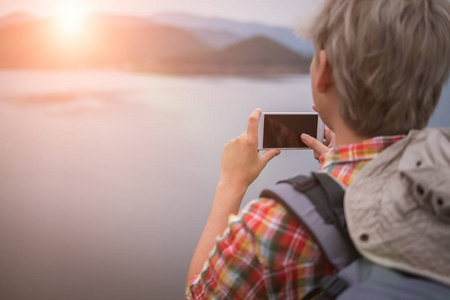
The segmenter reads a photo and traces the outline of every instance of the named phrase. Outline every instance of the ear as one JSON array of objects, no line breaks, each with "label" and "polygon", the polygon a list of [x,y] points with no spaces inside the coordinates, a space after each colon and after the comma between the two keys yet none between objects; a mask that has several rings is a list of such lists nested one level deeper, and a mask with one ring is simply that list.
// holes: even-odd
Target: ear
[{"label": "ear", "polygon": [[321,50],[319,54],[319,60],[318,64],[319,64],[318,68],[316,84],[316,90],[320,93],[326,93],[329,88],[330,87],[334,85],[333,72],[332,68],[327,59],[326,53],[325,50]]}]

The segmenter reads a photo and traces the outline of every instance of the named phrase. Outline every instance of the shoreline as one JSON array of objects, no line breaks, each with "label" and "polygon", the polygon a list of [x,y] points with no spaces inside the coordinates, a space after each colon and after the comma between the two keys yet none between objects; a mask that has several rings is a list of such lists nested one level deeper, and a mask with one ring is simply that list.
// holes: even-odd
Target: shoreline
[{"label": "shoreline", "polygon": [[85,66],[73,67],[42,67],[38,66],[28,67],[5,67],[0,66],[0,72],[17,71],[52,71],[63,72],[86,71],[114,71],[130,73],[163,75],[186,76],[206,75],[219,76],[252,77],[257,76],[288,75],[309,75],[309,66],[303,65],[295,65],[277,64],[261,66],[262,65],[218,65],[184,64],[156,64],[148,66],[138,66],[126,65],[122,67],[118,66],[97,67],[93,66],[89,67]]}]

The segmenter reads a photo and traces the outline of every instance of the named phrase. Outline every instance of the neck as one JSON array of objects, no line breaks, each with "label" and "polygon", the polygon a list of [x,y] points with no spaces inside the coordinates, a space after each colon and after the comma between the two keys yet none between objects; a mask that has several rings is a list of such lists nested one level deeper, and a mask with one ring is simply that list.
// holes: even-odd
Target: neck
[{"label": "neck", "polygon": [[351,129],[341,120],[338,122],[337,126],[333,126],[334,132],[335,132],[336,142],[336,146],[346,145],[351,144],[355,144],[360,143],[365,140],[369,138],[357,135],[352,129]]}]

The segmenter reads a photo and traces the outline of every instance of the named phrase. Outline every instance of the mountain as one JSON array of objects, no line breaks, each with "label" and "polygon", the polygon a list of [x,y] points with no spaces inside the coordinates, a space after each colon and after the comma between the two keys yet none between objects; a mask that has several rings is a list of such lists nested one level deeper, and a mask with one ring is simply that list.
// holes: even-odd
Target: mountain
[{"label": "mountain", "polygon": [[200,29],[192,29],[189,31],[213,48],[217,49],[227,47],[225,46],[231,45],[243,39],[242,37],[232,33],[225,31],[220,30]]},{"label": "mountain", "polygon": [[[93,14],[91,17],[100,20],[122,26],[138,27],[153,24],[167,25],[190,31],[197,37],[210,46],[214,48],[222,48],[237,42],[237,41],[247,39],[253,36],[265,36],[270,38],[307,57],[312,57],[314,50],[312,44],[304,41],[296,36],[293,29],[271,26],[255,23],[248,23],[213,17],[205,17],[184,13],[168,12],[154,15],[150,17],[144,17],[120,15],[115,15],[100,13]],[[24,12],[17,12],[0,18],[0,28],[5,26],[18,24],[37,20],[30,14]]]},{"label": "mountain", "polygon": [[314,54],[314,48],[311,43],[306,42],[295,35],[294,29],[272,26],[256,23],[247,23],[229,20],[221,18],[211,17],[203,17],[190,14],[173,12],[155,14],[149,19],[155,23],[170,25],[192,30],[204,29],[229,32],[245,39],[254,36],[266,36],[305,56],[310,57]]},{"label": "mountain", "polygon": [[[15,14],[0,19],[6,25],[0,28],[0,68],[48,69],[57,68],[124,68],[138,71],[186,74],[270,74],[308,72],[310,60],[272,37],[267,33],[280,31],[278,38],[288,29],[272,27],[259,24],[248,24],[220,19],[189,16],[180,19],[178,15],[172,15],[177,21],[170,17],[165,20],[174,24],[169,26],[163,22],[154,23],[150,18],[124,15],[96,14],[85,17],[78,32],[65,32],[60,19],[56,17],[43,19],[36,19],[24,14]],[[263,30],[265,34],[252,34]],[[217,24],[208,27],[204,24]]]},{"label": "mountain", "polygon": [[27,13],[23,12],[14,12],[16,13],[9,14],[1,18],[0,19],[0,28],[3,27],[16,24],[28,22],[35,20],[35,17]]},{"label": "mountain", "polygon": [[0,67],[7,68],[53,68],[88,67],[120,67],[127,66],[131,67],[146,65],[164,57],[200,51],[206,51],[211,48],[188,31],[171,26],[153,24],[138,26],[123,25],[120,20],[100,18],[94,16],[86,18],[83,31],[78,35],[68,35],[63,33],[58,19],[52,18],[7,26],[0,28]]},{"label": "mountain", "polygon": [[270,74],[307,72],[309,69],[310,59],[306,58],[283,45],[273,40],[263,36],[257,36],[237,43],[224,49],[193,53],[164,59],[153,67],[161,71],[171,73],[212,74]]}]

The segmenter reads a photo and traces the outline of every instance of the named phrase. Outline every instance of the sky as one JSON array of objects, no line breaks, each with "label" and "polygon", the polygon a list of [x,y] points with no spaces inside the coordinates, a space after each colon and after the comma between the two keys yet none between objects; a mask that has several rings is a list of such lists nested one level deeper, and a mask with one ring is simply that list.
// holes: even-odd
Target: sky
[{"label": "sky", "polygon": [[45,16],[58,14],[69,7],[73,7],[86,13],[93,12],[101,12],[132,15],[151,15],[157,13],[171,11],[176,11],[196,14],[206,16],[222,17],[242,21],[258,22],[273,25],[289,26],[290,27],[295,26],[296,22],[310,11],[317,4],[318,0],[71,0],[67,1],[55,0],[16,0],[14,1],[0,1],[0,15],[4,15],[18,11],[24,11],[37,16]]}]

